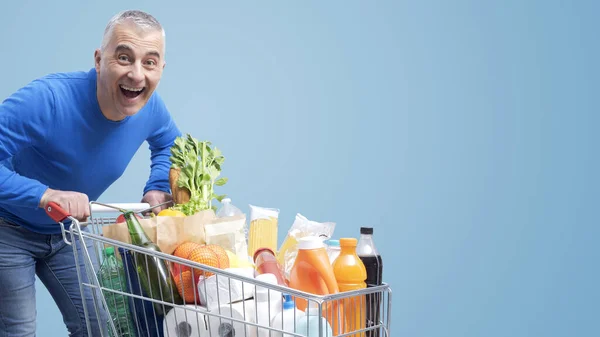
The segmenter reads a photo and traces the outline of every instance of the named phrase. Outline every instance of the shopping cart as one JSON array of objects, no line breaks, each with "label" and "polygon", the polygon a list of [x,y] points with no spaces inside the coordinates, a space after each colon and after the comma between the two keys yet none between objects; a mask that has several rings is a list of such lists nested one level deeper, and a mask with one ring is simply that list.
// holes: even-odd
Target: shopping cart
[{"label": "shopping cart", "polygon": [[[140,213],[151,208],[146,203],[103,204],[90,201],[91,216],[87,222],[81,222],[72,217],[55,203],[50,203],[46,209],[47,214],[60,225],[64,242],[72,246],[76,261],[83,261],[76,264],[81,295],[88,294],[93,302],[93,309],[84,308],[88,336],[182,337],[187,336],[215,337],[244,336],[252,337],[275,336],[309,336],[328,337],[332,336],[389,337],[391,320],[391,289],[387,284],[354,291],[322,296],[314,295],[254,278],[183,259],[176,256],[154,251],[102,236],[102,226],[114,224],[119,214],[118,209],[124,209]],[[178,289],[160,289],[156,294],[143,287],[144,281],[152,282],[149,275],[147,280],[140,279],[140,275],[148,275],[148,261],[158,261],[167,265],[169,271],[180,270],[171,275]],[[117,282],[125,287],[115,289],[114,284],[108,284],[99,277],[99,268],[107,258],[106,247],[112,247],[122,264],[123,273]],[[283,315],[274,315],[275,311],[281,311],[286,306],[284,301],[293,300],[293,322],[286,321]],[[190,278],[195,281],[197,274],[201,282],[195,283],[193,289],[186,288],[184,277]],[[297,308],[303,300],[307,308],[305,314]],[[259,302],[259,291],[263,300],[266,294],[267,302]],[[93,326],[100,327],[99,331],[94,331]],[[314,317],[307,316],[311,311]]]}]

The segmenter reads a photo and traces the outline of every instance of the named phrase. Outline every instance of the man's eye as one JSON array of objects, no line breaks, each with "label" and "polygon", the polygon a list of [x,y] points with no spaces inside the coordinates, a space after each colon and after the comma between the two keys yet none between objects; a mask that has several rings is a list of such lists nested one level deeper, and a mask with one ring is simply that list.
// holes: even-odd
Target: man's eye
[{"label": "man's eye", "polygon": [[148,60],[146,61],[147,65],[154,66],[156,65],[156,62],[153,60]]},{"label": "man's eye", "polygon": [[126,55],[121,55],[118,57],[119,61],[121,61],[125,62],[129,61],[129,57]]}]

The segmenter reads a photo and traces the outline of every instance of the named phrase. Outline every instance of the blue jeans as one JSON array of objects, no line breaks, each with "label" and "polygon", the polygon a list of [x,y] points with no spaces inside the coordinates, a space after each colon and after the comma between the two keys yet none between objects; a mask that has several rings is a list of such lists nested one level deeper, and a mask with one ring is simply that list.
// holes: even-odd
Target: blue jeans
[{"label": "blue jeans", "polygon": [[[82,300],[73,249],[63,241],[61,234],[51,235],[38,234],[0,218],[0,337],[17,336],[35,336],[36,322],[35,275],[41,280],[48,290],[62,314],[67,329],[72,337],[88,336],[87,324],[84,313],[84,302],[87,308],[92,336],[101,336],[100,328],[106,337],[106,314],[102,309],[99,313],[101,323],[99,325],[90,287],[84,287],[84,300]],[[79,240],[73,242],[78,251],[78,261],[84,281],[88,282],[85,271],[83,256]],[[88,253],[94,254],[93,245],[87,242]],[[91,255],[93,263],[97,263],[95,255]],[[96,264],[93,270],[98,270]]]}]

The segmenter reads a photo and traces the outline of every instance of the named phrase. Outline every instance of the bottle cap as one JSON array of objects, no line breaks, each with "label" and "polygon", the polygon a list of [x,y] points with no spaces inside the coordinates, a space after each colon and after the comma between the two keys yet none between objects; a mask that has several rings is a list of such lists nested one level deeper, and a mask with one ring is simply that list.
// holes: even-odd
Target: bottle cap
[{"label": "bottle cap", "polygon": [[339,247],[340,245],[340,240],[336,240],[330,239],[331,240],[326,240],[325,243],[326,244],[329,246],[334,247]]},{"label": "bottle cap", "polygon": [[222,198],[222,203],[230,203],[231,201],[231,199],[229,198],[224,198],[223,200]]},{"label": "bottle cap", "polygon": [[257,249],[254,254],[253,259],[255,263],[256,261],[256,259],[259,254],[266,251],[266,252],[270,252],[271,254],[275,255],[275,254],[272,249],[266,247],[262,247],[262,248]]},{"label": "bottle cap", "polygon": [[105,247],[105,252],[107,256],[115,255],[114,254],[114,247],[107,247],[106,249]]},{"label": "bottle cap", "polygon": [[301,250],[307,250],[323,248],[324,246],[323,240],[321,238],[314,236],[307,236],[309,237],[305,237],[298,239],[298,243],[297,248]]},{"label": "bottle cap", "polygon": [[363,234],[373,234],[373,228],[371,227],[361,227],[360,229],[360,233]]},{"label": "bottle cap", "polygon": [[284,295],[283,309],[293,309],[295,305],[291,295],[287,294]]},{"label": "bottle cap", "polygon": [[340,246],[345,247],[356,247],[357,245],[357,239],[355,238],[341,238],[339,241]]}]

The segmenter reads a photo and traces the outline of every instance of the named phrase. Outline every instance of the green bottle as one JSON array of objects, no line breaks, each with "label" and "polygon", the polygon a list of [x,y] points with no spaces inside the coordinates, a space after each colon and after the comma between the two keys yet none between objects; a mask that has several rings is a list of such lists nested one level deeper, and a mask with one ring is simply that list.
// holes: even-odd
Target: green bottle
[{"label": "green bottle", "polygon": [[[146,254],[136,252],[132,252],[135,262],[141,285],[145,295],[159,301],[177,304],[184,304],[176,288],[166,261],[162,258]],[[148,238],[133,211],[127,211],[123,213],[126,221],[132,244],[156,252],[161,252],[160,248]],[[159,315],[164,315],[170,308],[154,302],[155,311]]]},{"label": "green bottle", "polygon": [[[117,331],[117,336],[124,337],[135,337],[135,329],[130,314],[126,296],[110,291],[106,290],[103,293],[107,304],[110,317]],[[114,247],[106,247],[105,252],[106,256],[98,272],[98,277],[101,281],[101,285],[106,288],[118,291],[127,292],[126,282],[126,278],[122,263],[114,256]],[[109,323],[109,336],[115,337]]]}]

